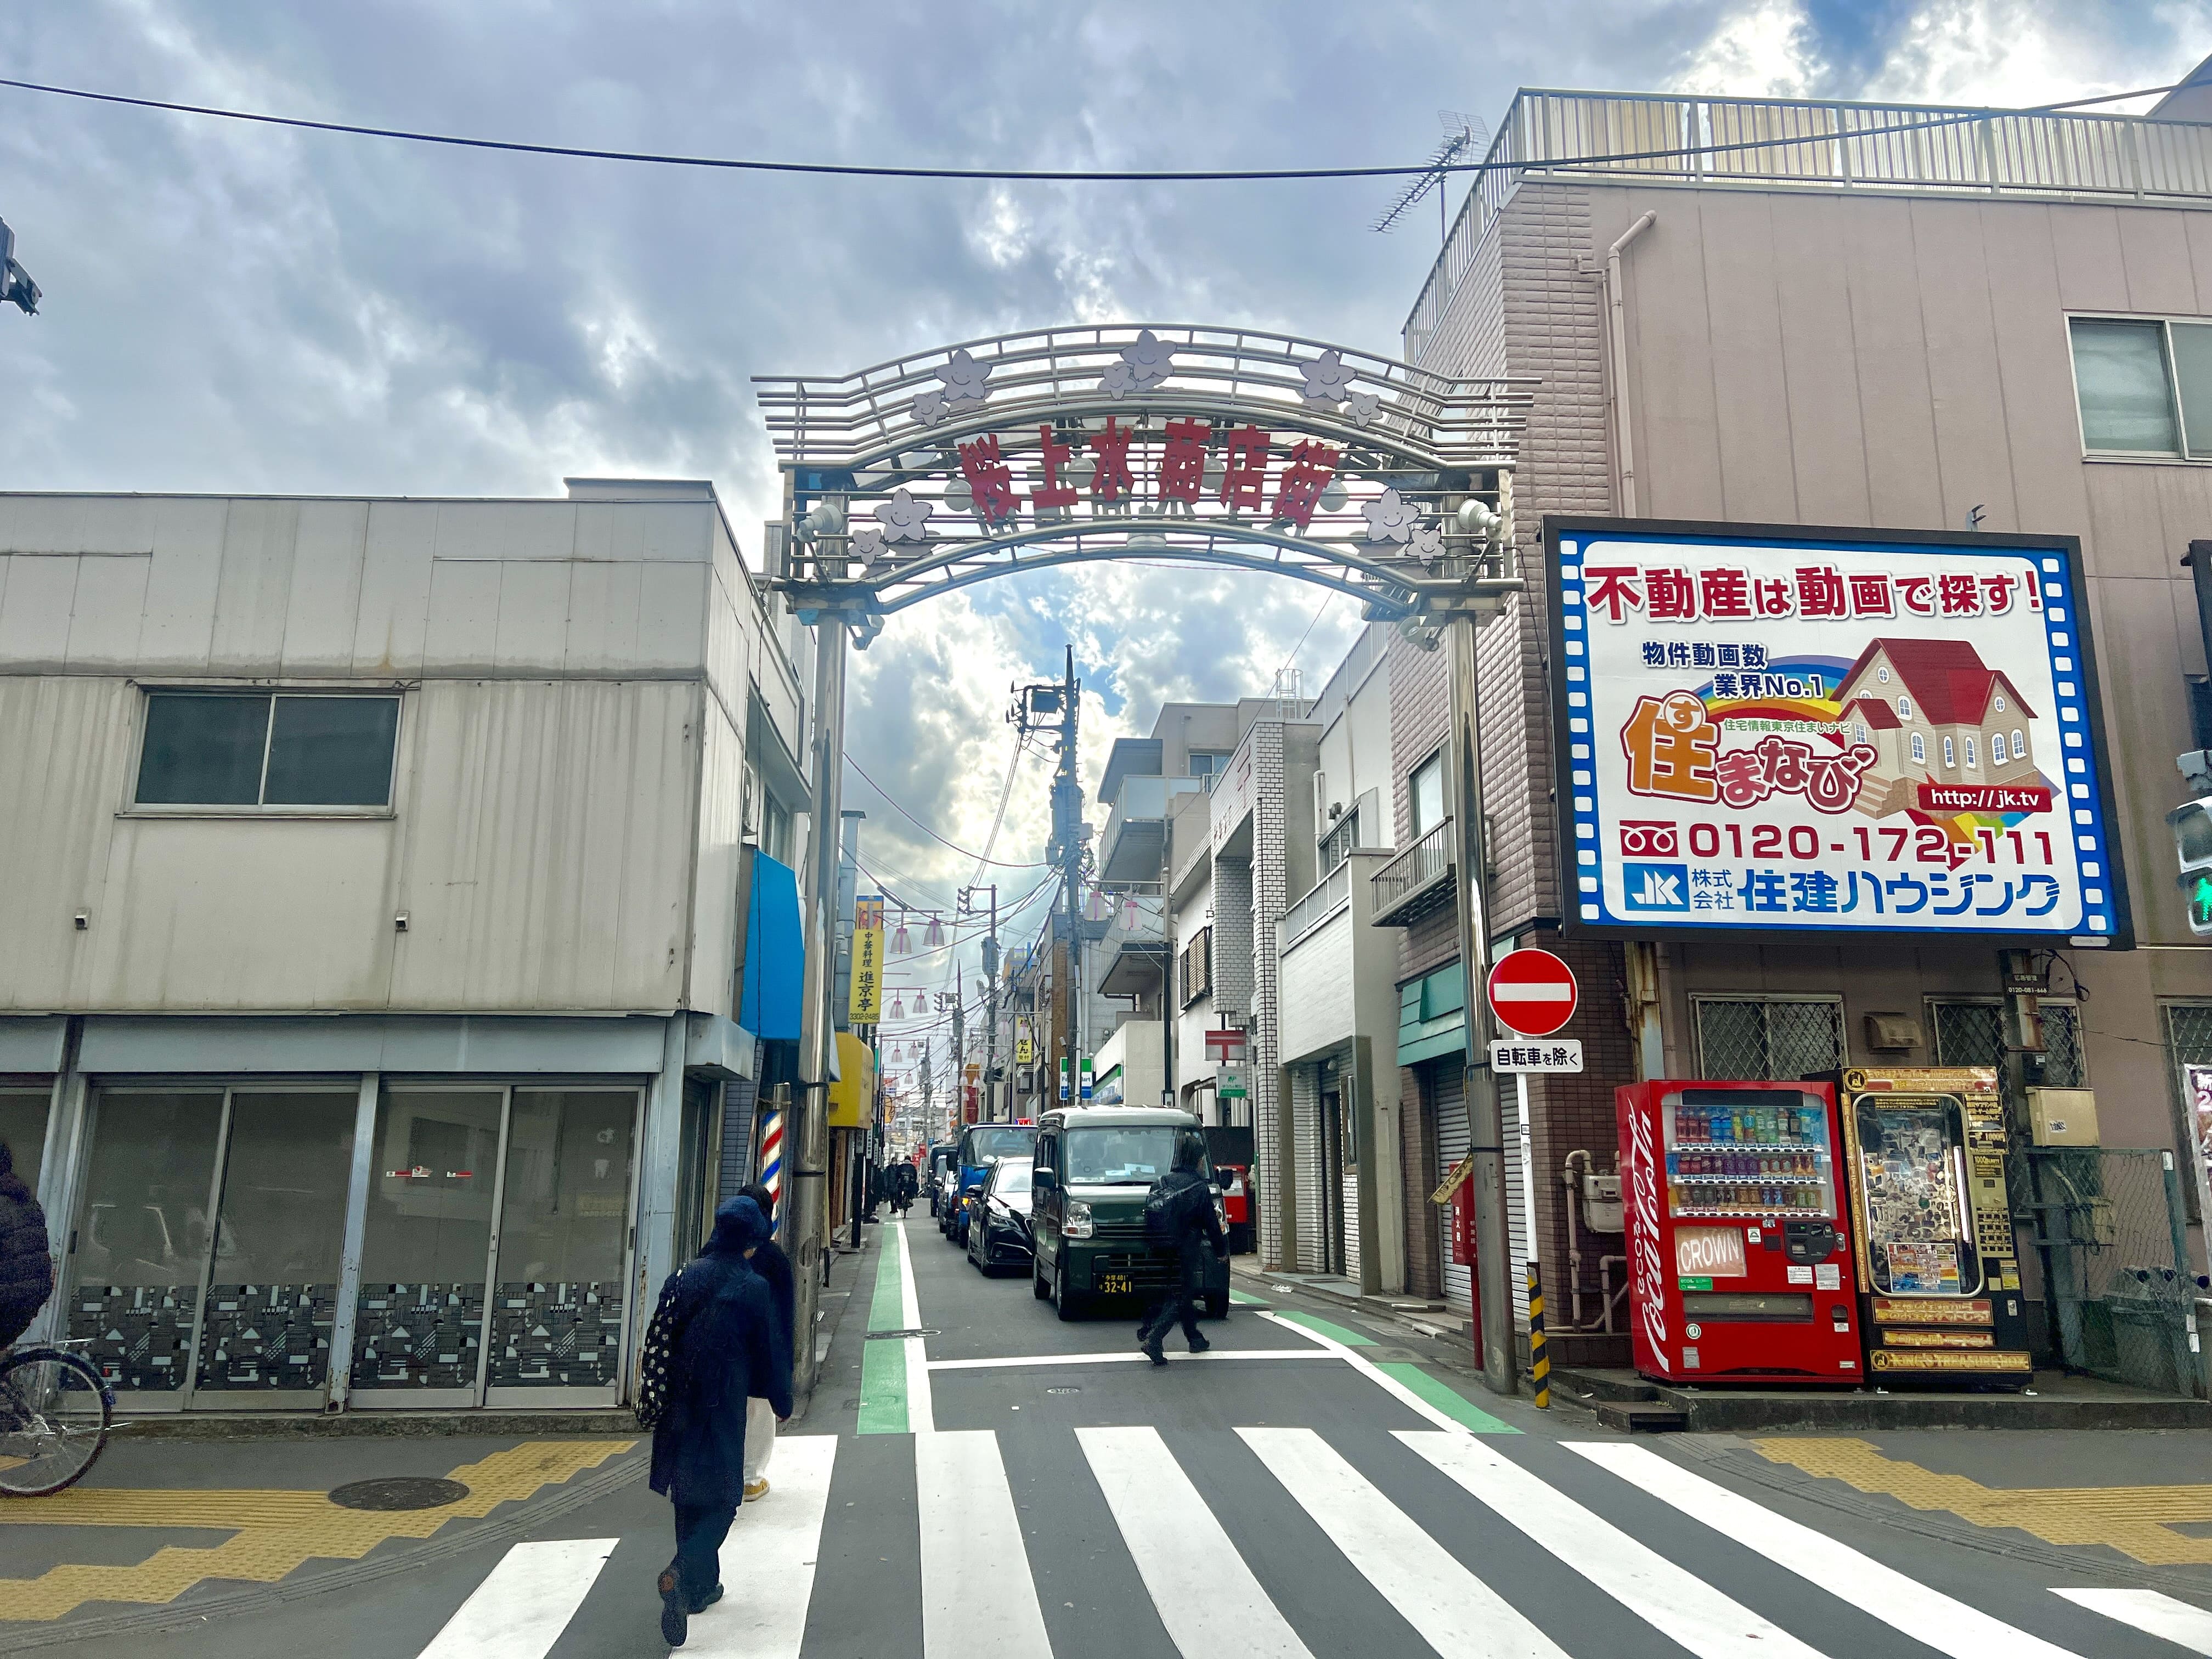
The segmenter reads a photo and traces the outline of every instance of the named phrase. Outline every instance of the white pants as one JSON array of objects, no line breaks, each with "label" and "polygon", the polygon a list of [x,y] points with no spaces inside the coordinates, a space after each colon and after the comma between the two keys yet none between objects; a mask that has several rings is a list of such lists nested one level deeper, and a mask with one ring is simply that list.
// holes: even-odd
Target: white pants
[{"label": "white pants", "polygon": [[749,1484],[763,1477],[774,1450],[777,1420],[772,1406],[767,1399],[757,1396],[747,1399],[744,1479]]}]

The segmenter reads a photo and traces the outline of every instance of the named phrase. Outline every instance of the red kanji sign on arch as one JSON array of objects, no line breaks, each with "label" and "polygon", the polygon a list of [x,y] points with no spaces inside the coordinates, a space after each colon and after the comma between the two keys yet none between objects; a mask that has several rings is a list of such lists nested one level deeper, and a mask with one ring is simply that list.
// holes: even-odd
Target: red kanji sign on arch
[{"label": "red kanji sign on arch", "polygon": [[1492,965],[1486,982],[1486,995],[1499,1024],[1522,1036],[1547,1037],[1565,1027],[1578,1005],[1578,987],[1572,971],[1564,961],[1547,951],[1533,948],[1512,951]]}]

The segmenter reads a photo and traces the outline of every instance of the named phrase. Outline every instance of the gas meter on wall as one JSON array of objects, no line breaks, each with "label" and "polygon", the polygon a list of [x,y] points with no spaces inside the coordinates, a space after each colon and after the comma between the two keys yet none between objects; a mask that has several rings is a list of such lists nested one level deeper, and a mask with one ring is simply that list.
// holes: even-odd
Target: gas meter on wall
[{"label": "gas meter on wall", "polygon": [[1590,1231],[1602,1233],[1621,1233],[1625,1228],[1621,1182],[1619,1174],[1585,1173],[1583,1179],[1583,1219]]}]

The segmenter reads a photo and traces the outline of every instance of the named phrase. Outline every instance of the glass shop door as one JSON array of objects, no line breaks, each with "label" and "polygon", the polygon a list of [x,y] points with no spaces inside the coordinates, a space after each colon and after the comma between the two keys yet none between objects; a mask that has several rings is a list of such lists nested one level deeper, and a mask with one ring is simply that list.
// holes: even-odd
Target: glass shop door
[{"label": "glass shop door", "polygon": [[336,1301],[356,1097],[352,1089],[101,1090],[94,1099],[89,1159],[70,1256],[67,1328],[133,1410],[319,1408],[327,1398],[329,1343]]},{"label": "glass shop door", "polygon": [[352,1401],[364,1408],[614,1404],[620,1392],[633,1249],[640,1090],[511,1087],[460,1089],[390,1086],[380,1102],[354,1351]]}]

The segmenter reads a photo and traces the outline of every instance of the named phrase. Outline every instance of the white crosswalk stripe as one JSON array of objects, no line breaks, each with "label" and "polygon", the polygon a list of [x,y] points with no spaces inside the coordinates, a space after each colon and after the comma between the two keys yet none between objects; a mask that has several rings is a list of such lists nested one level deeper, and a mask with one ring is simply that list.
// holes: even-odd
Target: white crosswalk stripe
[{"label": "white crosswalk stripe", "polygon": [[511,1547],[420,1656],[420,1659],[544,1659],[587,1595],[619,1540],[603,1538],[525,1542]]},{"label": "white crosswalk stripe", "polygon": [[779,1439],[771,1468],[772,1495],[765,1503],[741,1505],[723,1551],[726,1566],[739,1562],[745,1593],[730,1596],[692,1620],[685,1653],[732,1659],[796,1659],[801,1651],[837,1446],[836,1436],[801,1435]]},{"label": "white crosswalk stripe", "polygon": [[2138,1589],[2057,1589],[2054,1593],[2080,1606],[2201,1656],[2212,1656],[2212,1612],[2152,1590]]},{"label": "white crosswalk stripe", "polygon": [[1558,1559],[1700,1659],[1820,1659],[1820,1652],[1601,1518],[1592,1511],[1472,1437],[1398,1430],[1400,1439]]},{"label": "white crosswalk stripe", "polygon": [[1312,1430],[1301,1428],[1243,1428],[1237,1433],[1347,1559],[1443,1659],[1560,1659],[1564,1651],[1391,1503]]},{"label": "white crosswalk stripe", "polygon": [[1139,1428],[1078,1428],[1078,1439],[1168,1634],[1186,1659],[1212,1659],[1231,1653],[1250,1659],[1312,1659],[1310,1652],[1284,1619],[1155,1429]]},{"label": "white crosswalk stripe", "polygon": [[988,1430],[918,1434],[915,1443],[918,1515],[929,1519],[920,1528],[924,1652],[927,1659],[1050,1659],[1051,1651],[996,1433]]},{"label": "white crosswalk stripe", "polygon": [[[1578,1659],[1589,1640],[1618,1648],[1618,1625],[1559,1624],[1595,1589],[1697,1659],[1820,1659],[1867,1650],[1834,1624],[1838,1601],[1898,1632],[1896,1649],[1965,1659],[2074,1659],[2111,1645],[2076,1637],[2074,1650],[2025,1631],[1636,1443],[1561,1442],[1592,1468],[1571,1497],[1493,1441],[1458,1431],[1398,1430],[1394,1437],[1422,1461],[1407,1465],[1385,1444],[1338,1445],[1310,1427],[1238,1427],[1238,1443],[1333,1546],[1334,1556],[1297,1558],[1330,1573],[1285,1614],[1254,1569],[1282,1574],[1278,1527],[1261,1527],[1240,1549],[1173,1449],[1149,1425],[1072,1430],[1127,1558],[1168,1639],[1186,1659],[1310,1659],[1341,1638],[1299,1628],[1330,1595],[1372,1594],[1405,1622],[1379,1626],[1362,1659],[1399,1659],[1413,1646],[1435,1659]],[[870,1598],[920,1613],[923,1659],[1052,1659],[1054,1646],[1038,1589],[1094,1581],[1114,1547],[1087,1492],[1021,1510],[1000,1431],[963,1430],[917,1433],[881,1443],[868,1465],[866,1510],[881,1526],[884,1451],[914,1457],[918,1581],[867,1578]],[[805,1434],[779,1441],[769,1501],[741,1506],[723,1552],[732,1594],[692,1620],[684,1653],[717,1659],[851,1659],[805,1644],[818,1559],[836,1560],[853,1505],[829,1508],[838,1437]],[[518,1543],[497,1561],[419,1659],[547,1659],[600,1583],[614,1538]],[[2051,1612],[2062,1632],[2094,1615],[2212,1659],[2212,1611],[2144,1589],[2056,1589],[2082,1613]],[[1502,1524],[1516,1528],[1550,1559],[1506,1580],[1467,1540]],[[1728,1594],[1726,1561],[1740,1548],[1761,1612]],[[1666,1504],[1666,1523],[1631,1534],[1627,1513],[1654,1515],[1638,1492]],[[1756,1556],[1821,1593],[1791,1593]],[[1119,1638],[1154,1652],[1161,1639],[1130,1626]],[[1535,1443],[1507,1443],[1544,1468]],[[658,1567],[666,1537],[657,1531],[648,1554]],[[870,1536],[864,1564],[877,1559],[881,1533]],[[1454,1529],[1431,1532],[1439,1504]]]},{"label": "white crosswalk stripe", "polygon": [[2078,1659],[2068,1650],[2003,1623],[1796,1521],[1790,1519],[1662,1457],[1646,1447],[1617,1443],[1567,1443],[1568,1449],[1671,1505],[1686,1517],[1710,1528],[1953,1659]]}]

